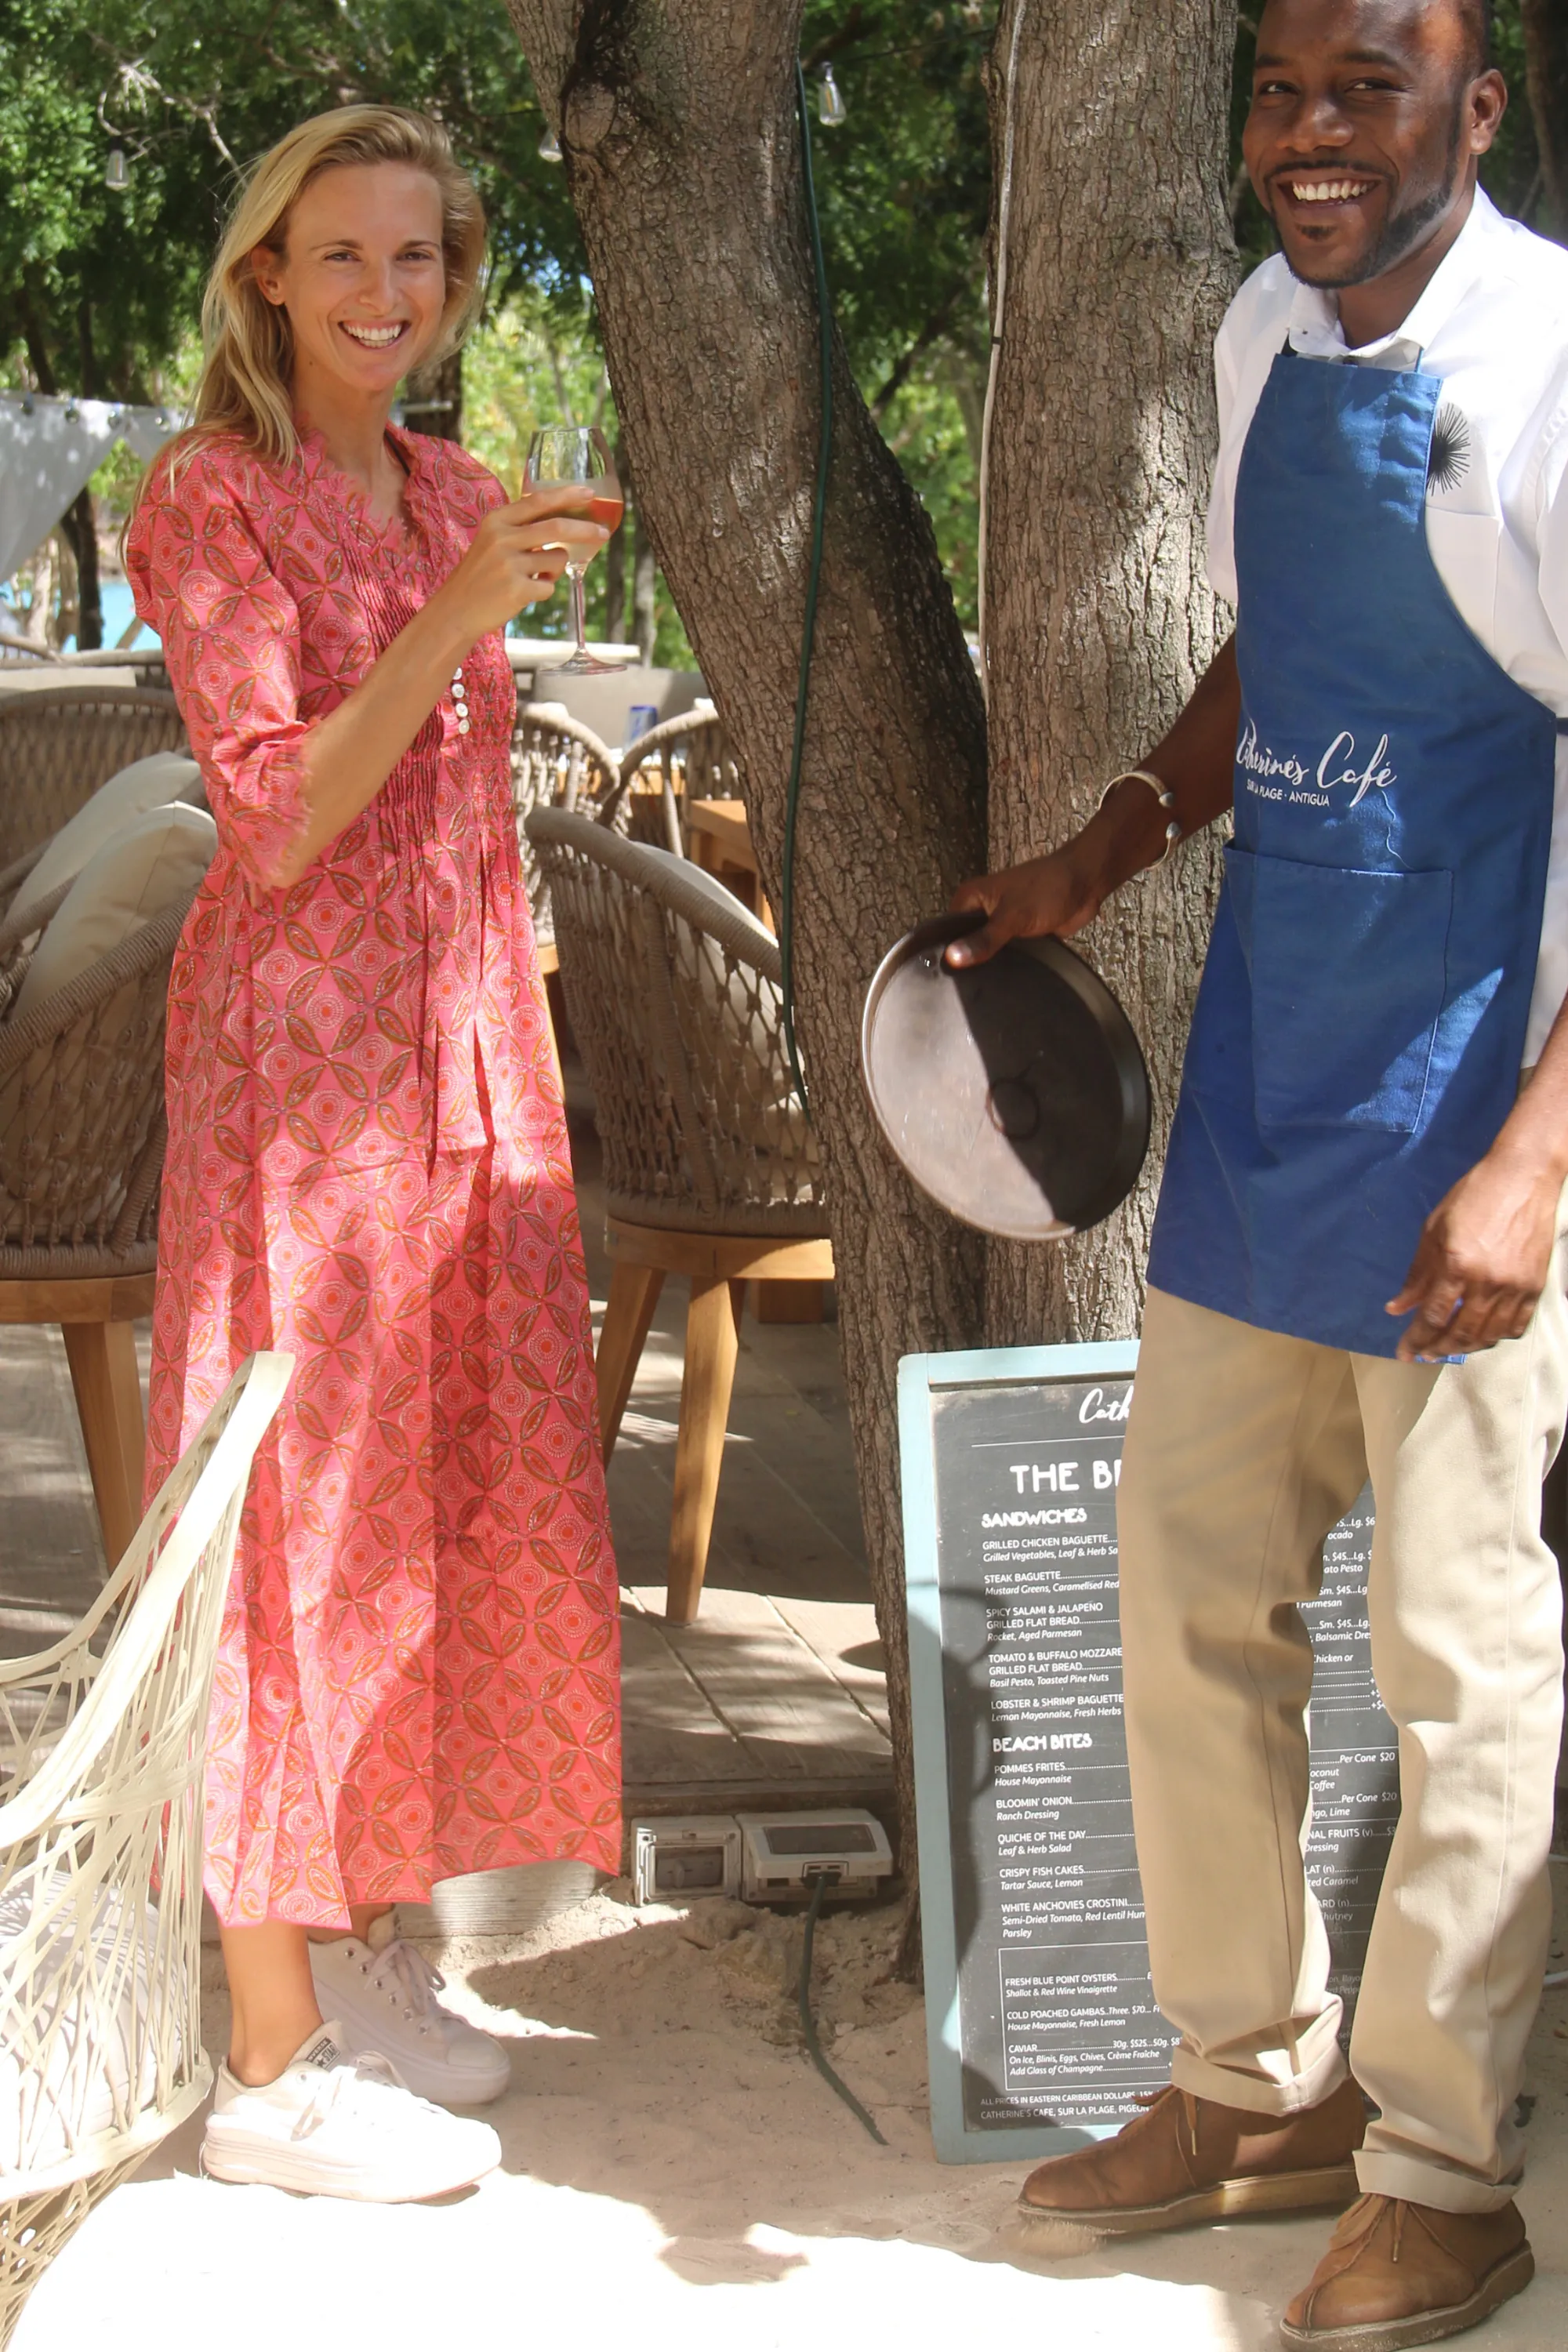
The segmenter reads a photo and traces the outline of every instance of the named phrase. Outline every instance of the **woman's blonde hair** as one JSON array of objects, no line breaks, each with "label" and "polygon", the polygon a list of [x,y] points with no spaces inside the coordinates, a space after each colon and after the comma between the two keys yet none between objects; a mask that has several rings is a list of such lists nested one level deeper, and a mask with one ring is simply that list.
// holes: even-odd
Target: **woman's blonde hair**
[{"label": "woman's blonde hair", "polygon": [[286,310],[268,300],[256,279],[252,257],[258,248],[283,256],[290,211],[305,189],[325,172],[343,166],[397,163],[426,173],[440,191],[447,290],[439,337],[420,364],[427,368],[458,346],[482,299],[486,229],[482,205],[472,182],[454,161],[446,131],[429,116],[397,109],[357,103],[312,117],[289,132],[251,168],[227,225],[205,289],[202,314],[205,358],[194,404],[193,434],[236,434],[266,460],[287,464],[297,449],[290,391],[294,341]]}]

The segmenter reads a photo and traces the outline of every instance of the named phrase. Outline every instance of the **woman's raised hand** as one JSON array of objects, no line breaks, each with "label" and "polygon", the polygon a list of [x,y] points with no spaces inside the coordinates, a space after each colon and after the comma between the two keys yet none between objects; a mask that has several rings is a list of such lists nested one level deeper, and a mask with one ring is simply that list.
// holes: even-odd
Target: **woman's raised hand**
[{"label": "woman's raised hand", "polygon": [[585,491],[528,492],[512,503],[491,510],[483,520],[464,558],[437,595],[460,614],[468,643],[502,627],[521,608],[549,599],[567,562],[568,549],[551,541],[551,518],[583,511]]}]

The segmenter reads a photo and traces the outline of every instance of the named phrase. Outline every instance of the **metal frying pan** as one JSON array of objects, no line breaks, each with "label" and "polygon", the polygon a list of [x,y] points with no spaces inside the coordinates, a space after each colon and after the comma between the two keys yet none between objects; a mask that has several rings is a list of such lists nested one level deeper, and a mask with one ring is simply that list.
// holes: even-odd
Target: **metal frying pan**
[{"label": "metal frying pan", "polygon": [[943,963],[943,950],[984,919],[973,913],[937,917],[920,925],[888,953],[871,982],[862,1021],[862,1066],[871,1104],[889,1145],[917,1184],[957,1217],[985,1231],[1020,1240],[1058,1239],[1103,1221],[1131,1190],[1147,1152],[1151,1111],[1147,1069],[1135,1034],[1116,998],[1083,960],[1055,938],[1011,942],[984,965],[954,971]]}]

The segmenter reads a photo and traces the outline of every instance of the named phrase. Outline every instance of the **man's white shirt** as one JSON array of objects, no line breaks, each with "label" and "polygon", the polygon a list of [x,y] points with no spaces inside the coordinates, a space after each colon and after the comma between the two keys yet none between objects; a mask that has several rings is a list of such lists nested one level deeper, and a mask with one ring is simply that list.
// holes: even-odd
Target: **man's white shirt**
[{"label": "man's white shirt", "polygon": [[[1215,353],[1221,439],[1208,516],[1208,573],[1215,592],[1234,604],[1237,594],[1233,537],[1236,485],[1243,446],[1272,362],[1286,342],[1304,356],[1427,372],[1446,382],[1438,415],[1447,461],[1428,481],[1427,541],[1439,576],[1462,617],[1504,671],[1559,717],[1568,718],[1568,252],[1500,215],[1479,190],[1469,219],[1398,331],[1353,352],[1344,343],[1334,297],[1300,284],[1277,254],[1245,282],[1221,326]],[[1555,808],[1541,952],[1523,1059],[1534,1063],[1568,989],[1568,740],[1558,740]],[[1376,598],[1376,583],[1328,576],[1314,584],[1333,625],[1353,626],[1358,604]]]}]

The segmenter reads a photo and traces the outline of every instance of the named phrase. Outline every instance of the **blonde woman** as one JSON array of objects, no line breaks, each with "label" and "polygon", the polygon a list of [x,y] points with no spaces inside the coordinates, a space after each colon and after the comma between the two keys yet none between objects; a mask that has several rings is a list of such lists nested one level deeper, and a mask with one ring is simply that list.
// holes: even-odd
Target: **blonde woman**
[{"label": "blonde woman", "polygon": [[509,805],[513,679],[499,632],[518,608],[549,596],[563,564],[539,497],[516,503],[461,449],[390,425],[399,380],[456,344],[478,304],[485,232],[479,202],[435,123],[400,111],[353,106],[300,125],[255,168],[217,257],[206,299],[207,358],[192,429],[153,470],[127,540],[139,613],[160,633],[219,831],[220,849],[187,924],[171,988],[165,1171],[148,1470],[155,1486],[249,1349],[275,1346],[297,1356],[291,1393],[254,1476],[221,1650],[208,1745],[207,1871],[233,2000],[233,2034],[203,2153],[216,2175],[388,2201],[437,2193],[480,2176],[500,2155],[489,2126],[443,2111],[495,2097],[508,2079],[501,2046],[438,2006],[434,1973],[396,1934],[393,1906],[453,1874],[567,1856],[619,1867],[616,1588],[598,1454],[588,1313],[564,1127]]}]

